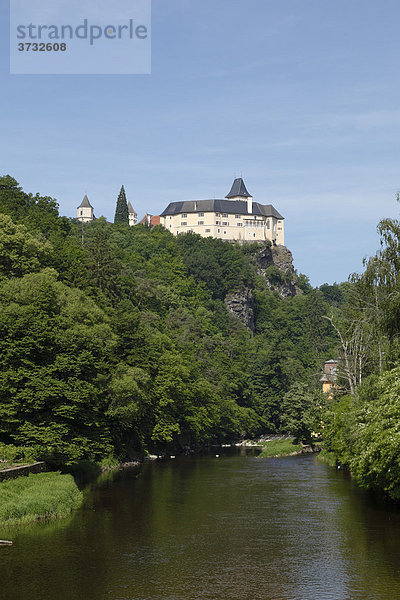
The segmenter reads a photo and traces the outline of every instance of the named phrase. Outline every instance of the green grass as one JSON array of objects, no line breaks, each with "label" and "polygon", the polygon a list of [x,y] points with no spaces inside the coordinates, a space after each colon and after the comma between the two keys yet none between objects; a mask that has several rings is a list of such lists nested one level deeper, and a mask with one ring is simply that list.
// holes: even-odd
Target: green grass
[{"label": "green grass", "polygon": [[263,451],[259,454],[259,458],[275,457],[279,456],[287,456],[293,453],[301,451],[301,444],[293,444],[293,438],[288,438],[290,439],[274,440],[263,443]]},{"label": "green grass", "polygon": [[35,521],[43,519],[60,518],[68,516],[71,512],[81,504],[83,496],[71,475],[62,475],[58,472],[31,474],[27,477],[21,477],[0,483],[0,524],[15,524]]}]

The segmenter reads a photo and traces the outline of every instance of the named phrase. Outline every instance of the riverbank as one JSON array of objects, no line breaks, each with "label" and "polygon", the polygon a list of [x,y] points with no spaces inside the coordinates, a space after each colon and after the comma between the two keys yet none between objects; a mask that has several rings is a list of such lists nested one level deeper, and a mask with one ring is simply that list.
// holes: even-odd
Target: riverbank
[{"label": "riverbank", "polygon": [[16,479],[11,479],[0,483],[0,525],[13,525],[23,523],[27,523],[44,519],[65,518],[82,503],[83,497],[71,475],[63,475],[58,472],[31,474],[27,477],[20,477]]},{"label": "riverbank", "polygon": [[302,453],[302,444],[295,444],[293,438],[288,438],[286,439],[275,439],[268,441],[262,442],[262,450],[260,454],[259,453],[259,458],[270,458],[277,457],[290,456]]},{"label": "riverbank", "polygon": [[317,444],[307,445],[300,443],[296,444],[293,437],[287,436],[266,436],[258,440],[242,444],[248,447],[257,447],[261,449],[261,451],[257,458],[275,458],[305,454],[310,454],[319,453],[321,449]]}]

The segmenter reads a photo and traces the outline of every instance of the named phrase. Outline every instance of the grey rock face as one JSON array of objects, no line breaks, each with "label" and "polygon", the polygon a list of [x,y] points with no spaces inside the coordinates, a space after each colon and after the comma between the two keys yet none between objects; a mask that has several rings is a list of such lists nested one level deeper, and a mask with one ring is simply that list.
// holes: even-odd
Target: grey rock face
[{"label": "grey rock face", "polygon": [[284,275],[284,281],[269,281],[270,287],[278,292],[283,298],[292,297],[303,293],[297,284],[297,279],[293,265],[293,257],[291,251],[285,246],[264,247],[256,256],[256,262],[258,273],[268,279],[268,275],[267,270],[274,265]]},{"label": "grey rock face", "polygon": [[246,288],[246,289],[228,294],[225,298],[225,304],[229,312],[230,312],[240,320],[247,328],[253,332],[255,331],[254,320],[253,295],[250,289]]},{"label": "grey rock face", "polygon": [[[293,265],[293,257],[291,251],[284,246],[274,246],[270,247],[262,247],[255,257],[255,261],[258,273],[266,278],[268,284],[271,289],[277,291],[282,298],[293,297],[304,292],[297,286],[297,279]],[[247,288],[230,293],[226,296],[224,301],[228,311],[240,320],[248,329],[254,333],[255,329],[254,316],[254,308],[253,293],[251,289]],[[275,266],[279,271],[279,277],[269,280],[268,275],[268,269]]]}]

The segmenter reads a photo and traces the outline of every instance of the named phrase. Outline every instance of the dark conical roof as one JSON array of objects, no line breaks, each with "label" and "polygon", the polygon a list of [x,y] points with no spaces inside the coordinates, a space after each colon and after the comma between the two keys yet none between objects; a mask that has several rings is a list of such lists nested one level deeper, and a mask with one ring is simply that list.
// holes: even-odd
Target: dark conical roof
[{"label": "dark conical roof", "polygon": [[85,195],[81,203],[78,207],[79,208],[93,208],[90,203],[88,199],[87,195]]},{"label": "dark conical roof", "polygon": [[237,197],[249,198],[251,196],[248,192],[242,178],[236,178],[233,183],[231,189],[229,193],[226,197],[227,199]]},{"label": "dark conical roof", "polygon": [[130,201],[129,200],[127,204],[128,208],[129,214],[137,214],[134,209]]}]

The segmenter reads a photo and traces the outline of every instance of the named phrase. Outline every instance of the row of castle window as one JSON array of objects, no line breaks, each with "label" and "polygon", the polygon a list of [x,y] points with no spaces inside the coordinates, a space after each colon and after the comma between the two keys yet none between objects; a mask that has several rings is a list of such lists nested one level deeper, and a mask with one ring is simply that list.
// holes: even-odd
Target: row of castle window
[{"label": "row of castle window", "polygon": [[[211,233],[211,229],[205,229],[205,233]],[[193,231],[193,229],[189,229],[188,232],[188,233],[192,233]],[[217,229],[217,233],[221,233],[221,229]],[[226,236],[227,232],[225,229],[223,232],[224,236],[225,234]],[[253,233],[253,237],[255,238],[256,237],[256,233]]]},{"label": "row of castle window", "polygon": [[[245,221],[244,224],[240,222],[236,223],[238,227],[242,227],[244,225],[246,227],[259,227],[259,228],[264,226],[264,222],[262,221]],[[223,222],[217,220],[215,223],[217,225],[228,226],[229,228],[229,222],[221,221]],[[187,221],[182,221],[180,226],[187,226]],[[204,221],[198,221],[198,226],[200,226],[204,225]],[[270,222],[268,221],[267,220],[266,225],[267,229],[270,229]]]},{"label": "row of castle window", "polygon": [[[228,218],[230,214],[226,213],[222,213],[222,218]],[[183,219],[187,218],[187,213],[182,213],[181,216],[182,220]],[[200,212],[196,214],[199,216],[197,217],[204,217],[204,212]],[[235,219],[240,219],[242,215],[236,214],[234,215]],[[215,213],[216,218],[217,217],[221,217],[221,213]],[[257,216],[253,216],[254,220],[257,220]],[[170,215],[170,219],[172,218]],[[259,218],[262,219],[262,217]]]}]

